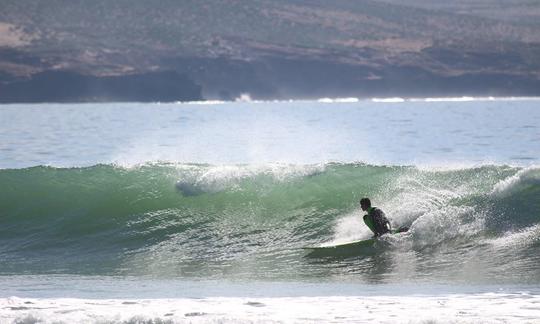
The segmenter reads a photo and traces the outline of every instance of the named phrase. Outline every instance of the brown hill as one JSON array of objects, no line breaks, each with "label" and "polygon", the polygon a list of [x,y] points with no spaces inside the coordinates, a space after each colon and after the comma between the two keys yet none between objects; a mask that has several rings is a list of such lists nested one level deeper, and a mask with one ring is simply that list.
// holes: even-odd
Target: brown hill
[{"label": "brown hill", "polygon": [[260,98],[298,98],[332,96],[540,95],[540,19],[540,4],[522,0],[500,1],[475,0],[469,1],[411,0],[406,2],[394,0],[367,1],[361,0],[204,0],[163,1],[121,0],[114,1],[50,0],[46,2],[31,0],[0,0],[0,82],[0,97],[10,89],[7,85],[26,80],[29,88],[36,73],[62,71],[98,78],[151,74],[160,71],[173,71],[201,85],[205,98],[233,98],[244,92]]}]

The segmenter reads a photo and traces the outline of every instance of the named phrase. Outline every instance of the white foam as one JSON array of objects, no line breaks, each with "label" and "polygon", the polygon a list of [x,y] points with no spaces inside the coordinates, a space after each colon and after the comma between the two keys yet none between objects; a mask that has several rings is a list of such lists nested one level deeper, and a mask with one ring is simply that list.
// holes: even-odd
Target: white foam
[{"label": "white foam", "polygon": [[176,187],[184,189],[188,191],[194,190],[209,193],[215,193],[226,189],[233,190],[239,189],[239,185],[240,181],[260,176],[266,176],[277,182],[285,182],[295,178],[307,176],[322,172],[326,169],[326,164],[302,165],[283,164],[275,163],[252,165],[219,165],[207,166],[183,164],[177,164],[176,167],[178,171]]},{"label": "white foam", "polygon": [[[420,247],[429,246],[435,246],[444,242],[460,237],[473,237],[483,230],[485,223],[485,218],[480,214],[476,214],[473,208],[465,206],[456,207],[452,206],[447,206],[427,213],[415,220],[411,228],[415,245]],[[473,221],[466,221],[467,215],[474,215]]]},{"label": "white foam", "polygon": [[211,182],[227,180],[250,178],[259,175],[268,175],[279,181],[284,181],[293,178],[307,176],[319,172],[323,172],[325,168],[325,164],[303,165],[273,163],[267,163],[269,164],[251,165],[220,165],[205,167],[202,168],[202,173],[199,174],[199,181],[207,182]]},{"label": "white foam", "polygon": [[328,246],[346,243],[357,240],[366,239],[370,238],[372,234],[369,230],[364,224],[362,218],[363,212],[359,210],[346,215],[342,217],[338,220],[334,229],[334,236],[332,241],[323,243],[321,246]]},{"label": "white foam", "polygon": [[346,98],[321,98],[317,100],[317,102],[322,103],[355,103],[360,101],[358,98],[354,97],[348,97]]},{"label": "white foam", "polygon": [[180,104],[197,105],[218,105],[227,103],[226,101],[216,100],[207,100],[205,101],[198,101],[180,102],[176,102],[176,104]]},{"label": "white foam", "polygon": [[392,103],[398,103],[405,102],[406,100],[406,99],[398,97],[393,97],[395,98],[372,98],[371,101],[374,102]]},{"label": "white foam", "polygon": [[253,101],[250,94],[248,93],[241,93],[239,97],[235,98],[234,102],[253,102]]},{"label": "white foam", "polygon": [[414,165],[417,169],[422,171],[437,172],[447,172],[468,170],[488,166],[496,165],[496,162],[486,162],[480,163],[464,161],[450,161],[452,162],[444,161],[439,162],[433,161],[428,162],[424,161],[419,161],[418,163],[414,163]]},{"label": "white foam", "polygon": [[496,195],[500,197],[504,197],[510,195],[517,190],[523,185],[540,185],[540,167],[536,166],[532,166],[526,168],[519,171],[514,175],[506,179],[502,180],[495,185],[492,191],[492,195]]},{"label": "white foam", "polygon": [[426,98],[422,101],[429,102],[463,102],[479,100],[491,100],[495,99],[493,97],[483,98],[478,98],[463,96],[465,97],[458,97],[438,98]]},{"label": "white foam", "polygon": [[382,322],[387,323],[532,323],[540,319],[540,296],[525,292],[521,293],[492,293],[394,296],[354,296],[254,298],[240,297],[216,297],[196,299],[80,299],[68,298],[40,299],[11,297],[0,299],[0,322],[5,323],[127,323],[159,322],[182,323],[272,323],[276,322],[297,323],[334,322],[347,323],[351,322],[362,323]]},{"label": "white foam", "polygon": [[518,248],[523,248],[530,245],[535,243],[536,241],[540,240],[540,225],[534,225],[523,230],[515,232],[511,232],[507,233],[501,237],[494,239],[488,240],[487,243],[491,244],[496,247],[511,248],[513,249]]},{"label": "white foam", "polygon": [[462,97],[443,97],[421,98],[412,98],[407,101],[416,102],[459,102],[480,101],[523,101],[540,100],[540,97],[495,97],[491,96],[485,97],[480,97],[464,96]]}]

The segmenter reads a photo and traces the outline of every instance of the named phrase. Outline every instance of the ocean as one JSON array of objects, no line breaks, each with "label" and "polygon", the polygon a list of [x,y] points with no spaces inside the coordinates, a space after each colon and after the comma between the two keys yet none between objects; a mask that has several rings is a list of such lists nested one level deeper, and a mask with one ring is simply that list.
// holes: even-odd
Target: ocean
[{"label": "ocean", "polygon": [[[0,106],[0,323],[477,323],[540,323],[540,98],[328,99],[314,101],[153,103],[21,104]],[[382,237],[374,246],[352,254],[313,256],[301,247],[338,244],[371,237],[358,204],[361,197],[368,197],[389,216],[393,227],[410,226],[408,233]]]}]

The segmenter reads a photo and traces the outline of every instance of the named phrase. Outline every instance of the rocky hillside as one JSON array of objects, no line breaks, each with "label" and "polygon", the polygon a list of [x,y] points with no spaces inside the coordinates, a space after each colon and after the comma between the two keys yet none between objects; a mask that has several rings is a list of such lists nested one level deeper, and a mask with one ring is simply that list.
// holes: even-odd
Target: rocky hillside
[{"label": "rocky hillside", "polygon": [[[438,96],[471,95],[540,95],[540,3],[524,0],[460,0],[456,1],[426,0],[335,0],[164,0],[158,1],[128,0],[47,0],[0,0],[0,101],[24,101],[24,95],[13,97],[13,92],[24,93],[33,87],[40,87],[37,76],[52,75],[56,86],[62,87],[63,76],[76,74],[99,84],[102,77],[104,83],[148,76],[163,86],[170,82],[189,90],[163,96],[164,100],[195,100],[199,97],[232,99],[245,92],[256,98],[312,98],[328,96]],[[49,98],[54,101],[71,101],[115,98],[114,94],[87,93],[84,85],[67,97]],[[138,97],[130,98],[128,85],[119,100],[142,100]],[[150,91],[148,101],[163,97]]]}]

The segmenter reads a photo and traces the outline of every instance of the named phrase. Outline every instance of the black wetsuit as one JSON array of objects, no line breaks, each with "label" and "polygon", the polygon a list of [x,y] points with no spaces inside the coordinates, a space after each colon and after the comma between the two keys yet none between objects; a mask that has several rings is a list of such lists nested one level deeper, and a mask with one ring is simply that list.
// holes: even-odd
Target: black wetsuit
[{"label": "black wetsuit", "polygon": [[383,211],[376,207],[370,207],[368,210],[368,214],[364,215],[363,219],[367,226],[373,231],[375,236],[380,236],[387,233],[391,231],[390,224]]}]

